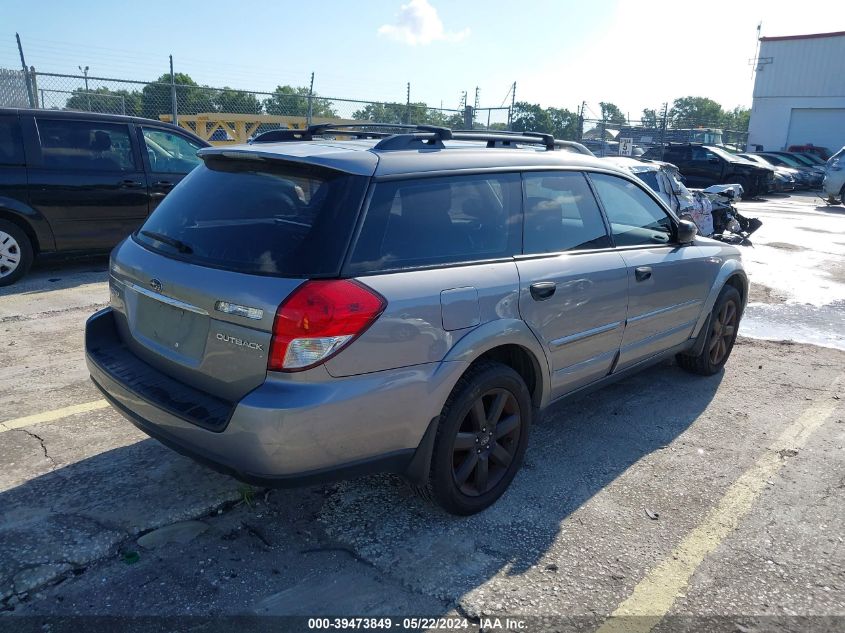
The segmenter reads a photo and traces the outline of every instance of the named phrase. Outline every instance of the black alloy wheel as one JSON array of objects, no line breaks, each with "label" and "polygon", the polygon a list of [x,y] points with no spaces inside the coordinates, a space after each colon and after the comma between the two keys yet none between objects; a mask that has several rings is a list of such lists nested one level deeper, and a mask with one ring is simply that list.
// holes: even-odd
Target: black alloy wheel
[{"label": "black alloy wheel", "polygon": [[456,486],[466,496],[480,496],[495,488],[502,479],[513,461],[518,447],[521,428],[521,418],[520,409],[515,396],[505,389],[498,388],[486,392],[476,399],[462,421],[453,443],[453,463],[452,472]]}]

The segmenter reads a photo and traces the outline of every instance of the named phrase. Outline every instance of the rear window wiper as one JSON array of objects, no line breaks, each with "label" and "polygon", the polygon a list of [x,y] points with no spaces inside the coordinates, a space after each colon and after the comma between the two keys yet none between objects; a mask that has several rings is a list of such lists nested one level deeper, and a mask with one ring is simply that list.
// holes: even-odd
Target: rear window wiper
[{"label": "rear window wiper", "polygon": [[176,248],[180,253],[189,254],[193,254],[193,249],[183,241],[157,232],[142,230],[140,234]]}]

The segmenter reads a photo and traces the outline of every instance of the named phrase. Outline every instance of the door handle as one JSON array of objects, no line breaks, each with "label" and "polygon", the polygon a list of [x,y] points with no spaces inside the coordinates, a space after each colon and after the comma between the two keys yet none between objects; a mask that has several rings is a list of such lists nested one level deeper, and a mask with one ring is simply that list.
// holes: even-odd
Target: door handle
[{"label": "door handle", "polygon": [[120,181],[119,186],[122,188],[138,188],[143,186],[141,182],[129,179],[124,180]]},{"label": "door handle", "polygon": [[652,268],[647,266],[641,266],[635,268],[635,277],[637,281],[644,281],[649,279],[652,275]]},{"label": "door handle", "polygon": [[543,301],[553,296],[556,290],[556,282],[537,282],[530,285],[530,292],[533,299],[537,301]]},{"label": "door handle", "polygon": [[153,183],[153,187],[170,188],[174,187],[174,183],[170,181],[157,181]]}]

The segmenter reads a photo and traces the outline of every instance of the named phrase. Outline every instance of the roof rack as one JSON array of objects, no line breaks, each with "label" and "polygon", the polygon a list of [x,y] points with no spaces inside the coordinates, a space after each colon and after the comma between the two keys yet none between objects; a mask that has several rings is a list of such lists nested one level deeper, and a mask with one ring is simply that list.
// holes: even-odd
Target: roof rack
[{"label": "roof rack", "polygon": [[260,143],[294,141],[309,141],[317,137],[335,134],[362,139],[380,139],[373,149],[380,150],[395,150],[421,148],[443,148],[443,140],[485,141],[488,148],[505,148],[528,144],[541,145],[549,152],[561,147],[587,155],[593,154],[580,143],[555,139],[551,134],[527,131],[521,132],[491,130],[454,130],[442,126],[384,123],[373,122],[371,123],[323,123],[311,125],[305,129],[282,129],[265,132],[255,137],[250,143]]},{"label": "roof rack", "polygon": [[426,138],[440,141],[451,138],[451,130],[444,127],[425,125],[382,123],[377,122],[369,123],[356,123],[350,124],[330,122],[310,125],[305,129],[285,129],[271,130],[258,135],[250,143],[261,143],[295,141],[308,141],[313,140],[315,136],[323,136],[332,134],[363,138],[382,139],[397,136],[397,132],[390,132],[384,130],[406,130],[426,134]]}]

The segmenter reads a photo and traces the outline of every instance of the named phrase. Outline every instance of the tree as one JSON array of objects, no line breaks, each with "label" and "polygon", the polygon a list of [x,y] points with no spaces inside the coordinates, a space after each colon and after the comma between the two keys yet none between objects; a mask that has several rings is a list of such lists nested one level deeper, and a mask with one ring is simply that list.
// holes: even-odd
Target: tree
[{"label": "tree", "polygon": [[[309,87],[294,87],[286,85],[277,87],[270,97],[264,99],[263,104],[266,114],[277,115],[308,117],[308,103]],[[312,97],[312,117],[337,118],[337,113],[333,108],[330,100],[318,97],[315,93]]]},{"label": "tree", "polygon": [[225,86],[220,92],[216,93],[213,97],[213,101],[216,111],[226,113],[255,114],[261,114],[263,110],[261,102],[257,99],[253,93],[233,89]]},{"label": "tree", "polygon": [[723,128],[736,131],[747,132],[750,119],[751,111],[750,109],[737,106],[732,110],[724,114]]},{"label": "tree", "polygon": [[649,128],[658,128],[657,117],[657,113],[655,109],[649,109],[647,108],[642,111],[641,123],[642,127]]},{"label": "tree", "polygon": [[513,107],[512,116],[512,129],[515,131],[531,131],[549,133],[553,133],[554,127],[554,123],[548,111],[544,109],[538,104],[532,104],[525,102],[516,102]]},{"label": "tree", "polygon": [[393,103],[371,103],[353,113],[352,118],[356,120],[389,123],[401,123],[404,121],[407,109],[405,104]]},{"label": "tree", "polygon": [[[175,73],[174,79],[176,86],[177,108],[177,114],[191,115],[203,112],[213,112],[215,108],[212,100],[213,90],[206,86],[200,87],[189,75],[182,73]],[[172,114],[172,104],[170,78],[170,73],[165,73],[154,82],[146,85],[142,92],[142,116],[158,120],[160,114]]]},{"label": "tree", "polygon": [[724,120],[724,112],[720,104],[709,98],[688,96],[675,100],[668,114],[673,128],[708,127],[722,127]]},{"label": "tree", "polygon": [[545,109],[537,104],[530,104],[526,102],[517,102],[514,106],[512,114],[512,130],[517,131],[531,131],[551,134],[556,138],[566,140],[577,139],[579,120],[576,114],[566,109],[550,107]]},{"label": "tree", "polygon": [[555,108],[549,107],[546,111],[552,123],[552,133],[555,138],[565,140],[573,140],[577,139],[579,122],[578,115],[564,108]]},{"label": "tree", "polygon": [[625,125],[627,120],[623,112],[615,104],[608,102],[600,102],[600,106],[602,115],[602,119],[611,124],[618,125]]},{"label": "tree", "polygon": [[102,113],[123,114],[130,116],[139,116],[141,112],[141,93],[137,91],[113,90],[105,87],[101,87],[87,92],[82,88],[76,89],[68,99],[65,105],[67,109]]}]

